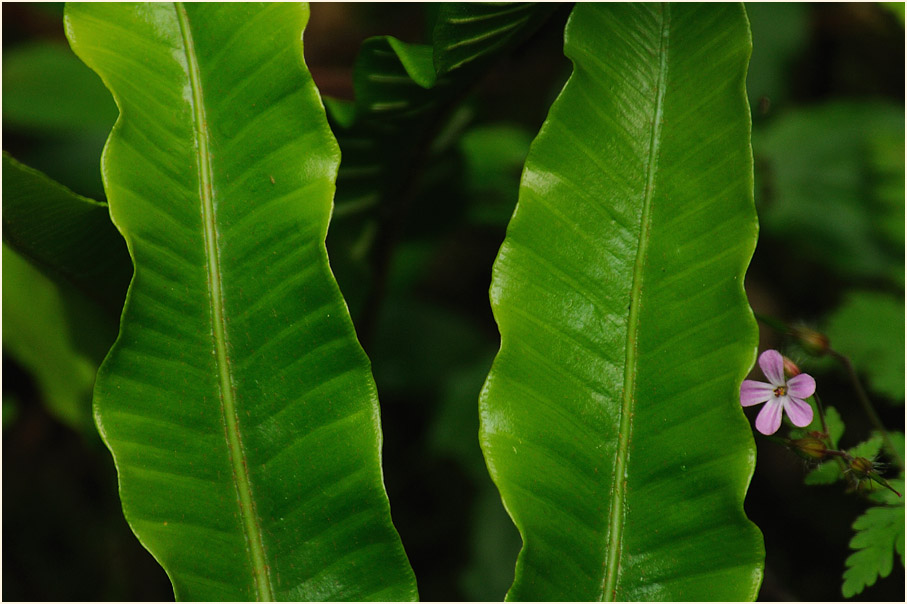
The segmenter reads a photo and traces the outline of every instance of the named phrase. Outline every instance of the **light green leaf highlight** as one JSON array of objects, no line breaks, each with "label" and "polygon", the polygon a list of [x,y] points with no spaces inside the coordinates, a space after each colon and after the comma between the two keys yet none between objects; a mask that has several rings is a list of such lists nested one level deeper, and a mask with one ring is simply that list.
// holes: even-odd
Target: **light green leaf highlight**
[{"label": "light green leaf highlight", "polygon": [[524,541],[509,600],[741,600],[755,597],[761,580],[763,549],[760,533],[743,515],[743,499],[754,464],[754,442],[739,405],[739,385],[756,358],[756,326],[743,291],[744,272],[755,245],[750,122],[744,84],[751,39],[741,5],[578,4],[567,24],[565,50],[575,69],[532,147],[522,177],[519,201],[494,267],[491,300],[503,341],[481,396],[481,442],[490,472]]}]

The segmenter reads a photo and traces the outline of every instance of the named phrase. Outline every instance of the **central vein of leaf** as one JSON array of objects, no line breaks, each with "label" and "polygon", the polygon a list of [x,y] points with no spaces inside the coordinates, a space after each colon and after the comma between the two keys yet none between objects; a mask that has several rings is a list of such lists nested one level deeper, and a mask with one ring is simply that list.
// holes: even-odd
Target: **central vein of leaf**
[{"label": "central vein of leaf", "polygon": [[216,226],[211,160],[203,91],[195,48],[186,10],[182,3],[176,3],[176,10],[184,44],[191,89],[197,144],[197,163],[199,174],[199,194],[201,202],[207,265],[209,296],[212,318],[212,329],[217,365],[223,415],[227,440],[244,531],[251,558],[256,595],[260,601],[274,601],[268,575],[260,527],[255,514],[250,482],[239,431],[231,369],[227,353],[227,340]]},{"label": "central vein of leaf", "polygon": [[660,6],[661,24],[659,39],[659,60],[656,87],[656,94],[647,162],[647,177],[644,195],[638,246],[633,274],[626,346],[626,359],[617,452],[614,467],[614,474],[611,496],[608,537],[601,600],[614,601],[618,599],[617,592],[622,549],[622,541],[626,510],[627,478],[633,411],[636,399],[636,391],[639,317],[645,265],[650,234],[651,210],[662,130],[663,110],[668,66],[667,61],[670,15],[670,7],[666,2]]}]

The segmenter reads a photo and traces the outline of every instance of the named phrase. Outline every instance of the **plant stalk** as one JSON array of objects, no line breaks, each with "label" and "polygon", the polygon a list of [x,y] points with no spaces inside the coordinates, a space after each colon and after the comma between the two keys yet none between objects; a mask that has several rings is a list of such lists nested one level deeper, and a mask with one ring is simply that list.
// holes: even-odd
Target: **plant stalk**
[{"label": "plant stalk", "polygon": [[816,392],[812,395],[816,402],[817,409],[819,414],[822,431],[827,437],[830,445],[830,435],[827,427],[825,415],[824,408]]}]

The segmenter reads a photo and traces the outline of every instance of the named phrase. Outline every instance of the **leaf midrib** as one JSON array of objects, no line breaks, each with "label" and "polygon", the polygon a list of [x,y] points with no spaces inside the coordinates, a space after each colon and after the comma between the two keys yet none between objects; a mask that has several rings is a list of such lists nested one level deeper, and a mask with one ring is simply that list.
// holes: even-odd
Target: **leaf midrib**
[{"label": "leaf midrib", "polygon": [[209,137],[199,66],[187,13],[183,3],[177,2],[175,6],[185,52],[192,96],[194,125],[197,145],[196,158],[199,177],[199,196],[202,212],[208,280],[208,289],[212,320],[212,327],[227,444],[231,461],[244,533],[251,557],[253,577],[257,599],[261,601],[274,601],[267,569],[261,531],[255,511],[248,472],[238,424],[231,367],[227,353],[227,338],[216,225],[211,156],[208,149]]},{"label": "leaf midrib", "polygon": [[633,407],[635,402],[639,316],[651,220],[651,207],[654,190],[658,156],[660,145],[667,71],[668,36],[670,25],[670,6],[666,3],[661,3],[661,20],[658,77],[655,106],[647,163],[646,185],[640,222],[641,226],[633,274],[626,346],[626,357],[617,450],[615,457],[609,513],[609,528],[606,546],[605,569],[600,600],[616,601],[617,597],[625,515],[626,481],[632,426]]}]

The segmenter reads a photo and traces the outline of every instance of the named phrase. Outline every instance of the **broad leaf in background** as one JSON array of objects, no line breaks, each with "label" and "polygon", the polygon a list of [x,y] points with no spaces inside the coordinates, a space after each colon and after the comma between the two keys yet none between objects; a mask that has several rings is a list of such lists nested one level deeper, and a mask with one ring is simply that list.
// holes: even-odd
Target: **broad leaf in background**
[{"label": "broad leaf in background", "polygon": [[53,280],[70,284],[114,317],[119,317],[132,271],[132,267],[126,246],[110,219],[107,205],[77,194],[37,171],[19,162],[3,152],[3,241],[39,267]]},{"label": "broad leaf in background", "polygon": [[69,4],[64,25],[75,52],[100,74],[116,100],[121,114],[106,147],[102,166],[112,219],[126,239],[135,267],[118,339],[98,374],[94,403],[98,426],[116,461],[124,512],[136,535],[166,569],[178,598],[208,600],[394,600],[415,598],[415,581],[392,523],[382,480],[378,405],[367,359],[359,346],[343,301],[329,270],[324,244],[339,153],[328,128],[319,96],[303,61],[302,34],[309,15],[305,5],[191,4]]},{"label": "broad leaf in background", "polygon": [[868,384],[873,391],[885,395],[885,400],[899,404],[904,403],[904,350],[905,346],[904,331],[904,321],[905,309],[903,297],[899,299],[887,294],[868,292],[852,292],[830,317],[825,332],[829,336],[832,347],[839,352],[848,356],[858,371],[868,376]]},{"label": "broad leaf in background", "polygon": [[877,206],[872,213],[873,226],[879,232],[881,241],[890,250],[896,251],[904,249],[905,190],[904,186],[905,174],[905,142],[902,130],[891,129],[875,132],[866,142],[867,149],[868,171],[866,178],[870,185],[873,202]]},{"label": "broad leaf in background", "polygon": [[18,48],[3,55],[3,127],[24,128],[37,130],[49,135],[84,133],[109,129],[117,115],[116,106],[96,75],[80,61],[64,43],[52,44],[39,43]]},{"label": "broad leaf in background", "polygon": [[751,105],[754,109],[754,119],[759,117],[760,109],[776,109],[787,104],[790,87],[791,66],[807,45],[808,38],[804,33],[808,28],[809,5],[805,3],[772,3],[748,2],[746,10],[755,43],[747,74],[747,91]]},{"label": "broad leaf in background", "polygon": [[116,337],[118,321],[132,269],[126,246],[111,222],[106,205],[76,194],[41,173],[22,164],[3,152],[3,274],[5,286],[3,300],[3,350],[30,372],[50,411],[60,420],[92,438],[97,438],[91,416],[91,389],[97,369]]},{"label": "broad leaf in background", "polygon": [[745,77],[751,42],[742,4],[577,4],[567,25],[565,51],[575,69],[532,147],[523,174],[519,202],[494,267],[491,298],[503,341],[481,396],[481,442],[488,466],[523,540],[510,600],[742,600],[755,598],[762,578],[762,535],[743,513],[743,499],[755,463],[751,431],[739,407],[739,385],[756,358],[756,327],[743,290],[744,273],[755,246],[756,233]]},{"label": "broad leaf in background", "polygon": [[[103,190],[98,164],[103,144],[117,116],[116,106],[99,78],[64,44],[56,41],[30,44],[3,50],[2,106],[5,149],[30,166],[40,169],[68,187],[86,195],[101,199]],[[62,3],[58,9],[62,18]]]},{"label": "broad leaf in background", "polygon": [[481,224],[506,225],[516,204],[520,173],[531,143],[531,135],[525,130],[512,125],[477,126],[466,132],[460,140],[460,147],[465,163],[466,173],[464,185],[469,195],[469,217],[473,222]]},{"label": "broad leaf in background", "polygon": [[[783,239],[790,246],[791,256],[819,263],[845,277],[884,279],[902,287],[904,282],[903,254],[904,247],[903,146],[898,156],[896,139],[904,140],[904,106],[873,102],[839,102],[786,113],[753,135],[753,146],[762,177],[759,192],[760,221],[764,232]],[[890,189],[880,186],[887,182],[900,182],[901,199],[891,198]],[[899,176],[888,176],[886,172],[899,165]],[[895,161],[889,160],[883,152],[887,149]],[[886,144],[894,136],[895,143]]]},{"label": "broad leaf in background", "polygon": [[[3,351],[31,373],[41,397],[54,417],[87,437],[95,433],[91,415],[91,390],[96,372],[105,352],[93,356],[85,351],[85,340],[77,336],[77,329],[90,338],[102,339],[105,334],[107,347],[114,341],[117,326],[90,302],[76,299],[79,294],[51,280],[4,243],[2,250],[2,323]],[[70,318],[77,313],[79,320],[71,322]]]}]

